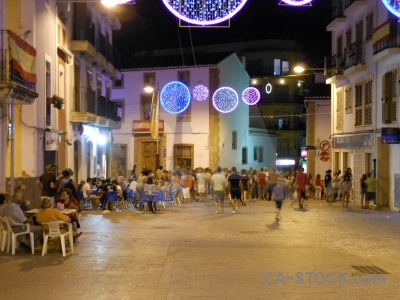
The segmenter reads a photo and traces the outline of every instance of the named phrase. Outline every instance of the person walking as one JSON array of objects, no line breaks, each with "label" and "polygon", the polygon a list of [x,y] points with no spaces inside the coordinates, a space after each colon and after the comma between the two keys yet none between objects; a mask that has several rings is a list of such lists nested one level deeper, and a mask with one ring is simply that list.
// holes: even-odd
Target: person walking
[{"label": "person walking", "polygon": [[340,185],[340,187],[342,195],[342,207],[348,208],[349,201],[350,197],[350,193],[352,185],[352,182],[349,175],[345,174],[343,177],[343,179]]},{"label": "person walking", "polygon": [[375,203],[376,199],[376,185],[378,181],[376,178],[371,177],[371,173],[368,173],[367,175],[367,179],[365,180],[366,188],[366,208],[369,209],[370,207],[369,208],[370,201],[374,201],[374,204],[377,204]]},{"label": "person walking", "polygon": [[360,189],[361,193],[360,197],[361,207],[362,209],[366,209],[367,208],[366,201],[366,189],[367,187],[365,182],[367,178],[366,174],[363,174],[360,179]]},{"label": "person walking", "polygon": [[238,207],[237,206],[237,201],[240,201],[241,197],[241,190],[243,189],[242,180],[242,176],[240,176],[237,172],[236,166],[231,168],[231,173],[228,178],[228,187],[231,197],[231,203],[232,209],[233,214],[235,214]]},{"label": "person walking", "polygon": [[276,172],[276,167],[272,167],[271,171],[269,172],[268,187],[268,200],[271,201],[272,192],[275,186],[277,185],[278,179],[282,178],[282,176],[280,173]]},{"label": "person walking", "polygon": [[221,173],[221,167],[217,167],[217,168],[213,175],[211,176],[210,183],[213,191],[214,203],[217,215],[219,212],[218,206],[218,202],[220,202],[221,208],[221,213],[224,213],[224,194],[226,187],[226,180],[225,176]]},{"label": "person walking", "polygon": [[299,206],[300,209],[303,209],[303,203],[304,205],[306,186],[307,178],[308,178],[306,173],[304,173],[304,168],[300,168],[299,172],[296,176],[296,182],[297,188],[296,188],[298,196]]},{"label": "person walking", "polygon": [[276,207],[275,216],[276,221],[280,220],[282,204],[283,204],[283,200],[286,199],[286,179],[282,178],[278,179],[277,184],[273,189],[271,199],[276,202],[275,203]]},{"label": "person walking", "polygon": [[262,168],[258,174],[257,173],[258,183],[258,192],[259,200],[266,200],[266,193],[267,179],[267,175],[263,171]]},{"label": "person walking", "polygon": [[245,169],[243,169],[241,170],[242,182],[242,186],[241,197],[242,197],[241,201],[243,206],[246,206],[247,199],[247,195],[249,191],[250,187],[250,180]]},{"label": "person walking", "polygon": [[324,184],[320,174],[317,174],[316,178],[314,184],[315,182],[315,199],[317,200],[321,200],[322,195],[322,191],[324,187]]}]

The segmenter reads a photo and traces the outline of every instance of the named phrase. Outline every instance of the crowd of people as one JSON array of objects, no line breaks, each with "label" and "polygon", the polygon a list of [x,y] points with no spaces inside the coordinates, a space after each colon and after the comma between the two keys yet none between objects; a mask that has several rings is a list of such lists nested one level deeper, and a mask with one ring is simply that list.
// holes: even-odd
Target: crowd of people
[{"label": "crowd of people", "polygon": [[[25,197],[25,190],[23,186],[18,186],[13,194],[0,194],[0,216],[7,216],[17,223],[30,223],[36,241],[40,239],[42,230],[41,224],[48,221],[59,220],[72,223],[74,238],[78,238],[82,233],[78,231],[80,227],[79,216],[83,204],[89,205],[91,210],[101,209],[105,212],[116,209],[114,201],[109,201],[106,196],[108,191],[115,191],[123,209],[128,209],[127,197],[130,191],[136,195],[136,199],[140,200],[144,193],[152,194],[158,190],[173,191],[174,201],[178,204],[195,201],[204,202],[211,196],[214,202],[216,214],[225,213],[225,200],[230,202],[233,214],[237,213],[239,205],[246,206],[248,201],[257,200],[274,201],[276,206],[275,220],[279,221],[283,201],[287,199],[297,200],[299,209],[304,209],[304,201],[309,199],[322,200],[329,202],[341,201],[343,207],[348,208],[350,199],[354,199],[354,182],[351,168],[347,168],[343,175],[340,170],[333,173],[330,169],[326,171],[324,177],[317,173],[314,179],[313,174],[306,174],[302,168],[292,173],[286,172],[278,172],[276,167],[268,168],[241,170],[218,167],[214,170],[200,167],[194,170],[182,169],[178,167],[172,171],[165,170],[160,166],[155,172],[144,167],[138,174],[134,165],[129,179],[116,172],[112,178],[88,178],[77,185],[72,178],[73,173],[72,169],[64,169],[59,176],[57,165],[52,164],[46,167],[45,172],[37,181],[37,185],[41,191],[42,209],[34,218],[26,212],[30,210]],[[361,176],[360,185],[361,195],[361,205],[362,209],[369,209],[371,201],[375,201],[376,184],[377,180],[368,173]],[[76,213],[65,215],[56,209],[60,204],[64,208],[76,209]]]}]

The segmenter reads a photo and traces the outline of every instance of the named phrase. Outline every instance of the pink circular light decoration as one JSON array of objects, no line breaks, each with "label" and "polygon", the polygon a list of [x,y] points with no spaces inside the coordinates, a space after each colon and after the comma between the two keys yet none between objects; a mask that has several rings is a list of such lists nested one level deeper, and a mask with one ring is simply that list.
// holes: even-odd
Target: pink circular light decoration
[{"label": "pink circular light decoration", "polygon": [[297,6],[305,5],[306,4],[311,3],[312,0],[281,0],[284,2],[290,5]]},{"label": "pink circular light decoration", "polygon": [[201,26],[217,24],[226,21],[231,18],[243,8],[247,0],[163,0],[164,4],[170,12],[180,19],[191,24],[201,25]]},{"label": "pink circular light decoration", "polygon": [[222,87],[215,91],[212,98],[214,108],[222,113],[228,113],[232,111],[237,107],[239,102],[239,98],[235,90],[229,87]]},{"label": "pink circular light decoration", "polygon": [[193,98],[198,101],[206,101],[209,96],[209,89],[204,85],[200,84],[196,86],[195,86],[192,92]]},{"label": "pink circular light decoration", "polygon": [[255,105],[259,102],[260,98],[260,93],[257,88],[251,87],[249,87],[245,89],[242,94],[242,98],[245,103],[249,105]]}]

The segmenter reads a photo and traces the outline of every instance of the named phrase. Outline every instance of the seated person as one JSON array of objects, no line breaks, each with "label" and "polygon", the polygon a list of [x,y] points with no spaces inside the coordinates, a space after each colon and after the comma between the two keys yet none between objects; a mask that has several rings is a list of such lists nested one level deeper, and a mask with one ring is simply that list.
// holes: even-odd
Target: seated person
[{"label": "seated person", "polygon": [[6,194],[2,193],[0,195],[0,217],[2,214],[2,212],[4,208],[7,204],[7,199]]},{"label": "seated person", "polygon": [[92,210],[96,210],[98,206],[99,199],[100,197],[92,194],[92,178],[87,178],[87,182],[82,186],[83,198],[85,200],[90,200],[92,205]]},{"label": "seated person", "polygon": [[80,228],[80,225],[77,212],[78,213],[79,213],[81,212],[81,208],[77,200],[73,197],[72,192],[68,189],[64,189],[61,194],[61,197],[64,204],[64,208],[67,209],[76,209],[77,213],[70,214],[69,216],[71,220],[73,229],[73,234],[75,239],[79,237],[82,233],[83,232],[78,232],[78,228]]},{"label": "seated person", "polygon": [[[2,216],[6,216],[13,220],[16,223],[30,224],[30,231],[34,234],[34,238],[35,244],[39,242],[42,236],[42,226],[35,226],[32,218],[27,218],[24,214],[20,206],[23,200],[21,194],[16,193],[11,196],[11,203],[7,204],[3,209]],[[30,250],[29,241],[22,240],[21,246],[25,249]],[[21,226],[15,226],[13,229],[14,232],[21,232],[27,230]],[[25,239],[27,236],[22,237]],[[50,204],[51,206],[51,201]]]},{"label": "seated person", "polygon": [[23,212],[25,212],[31,209],[28,205],[29,204],[25,197],[25,187],[22,185],[20,185],[15,188],[15,193],[21,194],[22,198],[22,202],[20,206]]}]

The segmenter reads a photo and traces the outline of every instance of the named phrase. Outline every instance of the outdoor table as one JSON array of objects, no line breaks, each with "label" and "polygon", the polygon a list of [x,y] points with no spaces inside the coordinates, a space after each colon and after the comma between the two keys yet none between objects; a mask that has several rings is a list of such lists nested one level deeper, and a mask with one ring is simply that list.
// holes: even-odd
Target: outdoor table
[{"label": "outdoor table", "polygon": [[[75,209],[66,209],[62,210],[59,210],[63,213],[67,215],[72,214],[77,212],[77,210]],[[25,212],[27,214],[36,215],[39,211],[43,210],[39,208],[40,209],[32,209]]]}]

